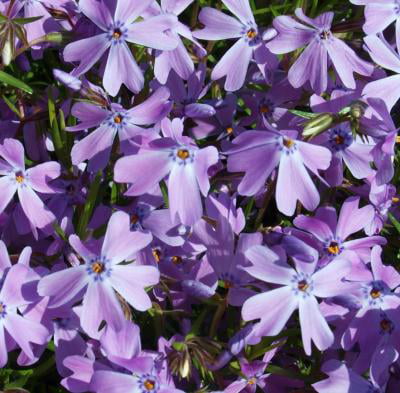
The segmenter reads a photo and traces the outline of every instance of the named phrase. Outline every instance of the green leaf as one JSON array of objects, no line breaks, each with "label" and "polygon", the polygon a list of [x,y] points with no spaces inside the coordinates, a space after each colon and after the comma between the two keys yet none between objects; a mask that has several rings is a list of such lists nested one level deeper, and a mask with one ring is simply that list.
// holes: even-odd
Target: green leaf
[{"label": "green leaf", "polygon": [[4,95],[2,95],[3,100],[4,100],[7,105],[13,112],[17,114],[18,118],[19,117],[21,116],[19,111],[16,107],[9,99],[9,98]]},{"label": "green leaf", "polygon": [[0,71],[0,81],[6,84],[14,87],[24,91],[29,94],[33,94],[33,89],[23,82],[16,78],[11,75],[10,75],[3,71]]},{"label": "green leaf", "polygon": [[164,180],[162,180],[159,184],[163,197],[166,209],[167,208],[169,207],[168,190],[166,184]]},{"label": "green leaf", "polygon": [[18,18],[12,19],[12,22],[18,24],[22,25],[31,23],[41,19],[44,16],[37,16],[33,17],[23,18]]},{"label": "green leaf", "polygon": [[307,119],[312,119],[320,115],[320,113],[313,113],[297,110],[292,109],[288,111],[297,116]]},{"label": "green leaf", "polygon": [[392,213],[388,213],[388,216],[390,220],[398,232],[400,233],[400,222],[394,217]]}]

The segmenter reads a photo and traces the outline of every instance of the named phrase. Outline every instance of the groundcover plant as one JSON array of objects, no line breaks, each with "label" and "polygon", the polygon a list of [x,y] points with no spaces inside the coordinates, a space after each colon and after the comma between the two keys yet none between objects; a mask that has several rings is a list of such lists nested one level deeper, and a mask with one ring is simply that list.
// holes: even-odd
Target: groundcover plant
[{"label": "groundcover plant", "polygon": [[400,0],[0,0],[0,393],[259,393],[400,393],[400,195],[399,108],[400,90]]}]

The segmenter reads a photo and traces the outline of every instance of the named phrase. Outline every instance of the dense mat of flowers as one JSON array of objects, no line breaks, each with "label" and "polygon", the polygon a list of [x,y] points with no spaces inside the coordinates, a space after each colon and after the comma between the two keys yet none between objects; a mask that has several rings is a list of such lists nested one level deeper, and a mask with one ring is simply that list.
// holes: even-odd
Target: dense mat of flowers
[{"label": "dense mat of flowers", "polygon": [[396,187],[400,181],[397,128],[400,123],[397,106],[400,96],[400,2],[396,0],[270,0],[0,0],[0,389],[6,392],[57,393],[65,392],[124,393],[235,392],[300,393],[400,393],[400,211]]}]

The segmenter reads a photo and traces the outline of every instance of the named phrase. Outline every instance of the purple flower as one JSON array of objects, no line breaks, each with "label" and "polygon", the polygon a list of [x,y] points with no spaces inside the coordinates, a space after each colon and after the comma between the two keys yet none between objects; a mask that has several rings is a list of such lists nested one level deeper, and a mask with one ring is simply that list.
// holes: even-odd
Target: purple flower
[{"label": "purple flower", "polygon": [[276,190],[276,198],[278,209],[283,213],[290,216],[294,214],[297,200],[301,202],[307,210],[314,210],[319,203],[320,199],[318,191],[305,167],[318,176],[318,169],[328,169],[332,155],[329,150],[323,147],[301,141],[295,139],[297,132],[287,131],[280,133],[271,128],[267,131],[248,131],[241,134],[232,141],[232,146],[225,151],[228,156],[228,172],[246,172],[238,187],[238,192],[242,195],[252,196],[262,190],[266,181],[270,176],[273,170],[279,165]]},{"label": "purple flower", "polygon": [[[174,50],[161,51],[157,49],[155,53],[154,70],[155,76],[160,83],[165,84],[168,78],[170,71],[174,70],[179,77],[187,81],[194,72],[194,63],[183,42],[180,36],[192,42],[196,47],[199,57],[204,57],[207,53],[198,42],[194,38],[189,28],[178,20],[171,29],[165,33],[177,39],[178,45]],[[174,15],[179,16],[195,0],[163,0],[160,7],[157,2],[153,2],[147,11],[151,15]]]},{"label": "purple flower", "polygon": [[49,337],[49,333],[47,329],[38,322],[34,321],[22,316],[18,312],[18,308],[29,304],[22,296],[21,289],[29,272],[28,268],[22,264],[17,264],[10,268],[3,282],[0,294],[0,367],[4,367],[7,363],[8,359],[8,351],[12,350],[14,341],[29,358],[35,358],[31,343],[40,344],[46,343]]},{"label": "purple flower", "polygon": [[[214,67],[211,76],[214,81],[226,76],[225,86],[225,90],[230,91],[235,91],[243,87],[250,61],[254,59],[258,65],[267,65],[268,70],[274,68],[277,62],[275,57],[269,52],[264,43],[250,7],[248,0],[239,1],[231,0],[221,0],[224,4],[238,19],[233,18],[218,10],[209,7],[203,8],[199,16],[199,20],[205,27],[204,29],[192,32],[196,38],[207,40],[222,40],[239,38],[239,40],[231,47]],[[261,67],[262,72],[265,67]]]},{"label": "purple flower", "polygon": [[353,365],[353,370],[362,372],[366,371],[376,353],[376,349],[385,344],[400,350],[400,342],[398,341],[400,336],[400,318],[397,313],[400,307],[400,296],[392,291],[400,285],[400,274],[391,266],[387,266],[383,265],[381,258],[382,247],[376,246],[372,249],[371,256],[371,271],[364,282],[361,276],[354,278],[353,286],[351,292],[358,300],[360,304],[360,308],[351,320],[349,325],[342,337],[342,345],[345,350],[350,350],[357,342],[360,349],[359,357],[355,361]]},{"label": "purple flower", "polygon": [[64,51],[64,59],[69,62],[79,62],[79,66],[74,70],[74,75],[79,76],[90,70],[95,64],[109,48],[103,79],[103,84],[106,90],[110,95],[115,96],[123,83],[133,92],[139,92],[144,84],[144,77],[142,71],[137,64],[128,46],[129,42],[161,50],[174,50],[179,42],[174,37],[163,32],[173,27],[177,20],[175,15],[161,15],[138,22],[134,22],[149,6],[153,0],[145,0],[138,3],[127,2],[123,0],[116,1],[115,13],[113,17],[106,1],[82,0],[79,4],[81,11],[102,30],[101,34],[80,40],[67,45]]},{"label": "purple flower", "polygon": [[366,6],[364,10],[365,22],[363,29],[366,34],[370,35],[379,33],[384,31],[388,26],[394,22],[396,22],[396,40],[400,45],[400,3],[396,0],[349,0],[354,4]]},{"label": "purple flower", "polygon": [[334,67],[336,72],[346,87],[354,89],[356,86],[353,72],[368,76],[373,72],[373,66],[359,58],[352,49],[341,40],[335,37],[331,30],[331,26],[334,14],[333,12],[324,13],[314,19],[307,17],[299,7],[295,12],[296,16],[302,23],[297,22],[294,18],[287,16],[279,16],[273,20],[273,25],[279,34],[266,46],[274,53],[281,54],[290,52],[308,45],[289,70],[288,77],[291,84],[298,89],[309,80],[314,91],[318,94],[326,91],[328,83],[328,56]]},{"label": "purple flower", "polygon": [[180,222],[186,225],[193,225],[202,215],[202,205],[200,192],[206,197],[210,187],[209,178],[207,172],[210,167],[218,162],[218,150],[214,147],[207,147],[203,149],[199,149],[190,138],[183,136],[183,123],[181,119],[176,118],[172,121],[165,118],[162,122],[163,133],[168,137],[154,140],[148,146],[141,149],[138,154],[124,157],[118,160],[115,166],[114,175],[114,181],[132,183],[125,195],[138,196],[151,190],[168,175],[168,192],[170,207],[171,219],[174,223]]},{"label": "purple flower", "polygon": [[255,292],[245,287],[253,279],[241,269],[248,264],[245,257],[246,250],[255,245],[260,245],[262,241],[262,237],[260,233],[247,234],[242,232],[239,237],[235,248],[235,242],[234,233],[230,224],[225,217],[219,216],[216,224],[217,226],[214,232],[211,226],[202,221],[199,223],[204,223],[204,232],[199,231],[199,226],[197,226],[196,234],[200,237],[207,248],[207,254],[208,260],[218,276],[219,280],[223,281],[225,288],[228,289],[227,300],[228,304],[236,306],[241,306],[246,299],[254,294]]},{"label": "purple flower", "polygon": [[57,307],[71,301],[81,299],[83,291],[83,307],[81,315],[81,326],[88,334],[95,335],[102,320],[106,321],[117,331],[123,327],[124,316],[115,291],[119,293],[131,306],[140,311],[148,310],[151,306],[151,301],[144,288],[148,286],[157,284],[159,280],[159,271],[153,266],[139,266],[132,264],[120,264],[131,254],[140,250],[149,244],[152,238],[151,234],[142,232],[130,232],[130,226],[129,215],[120,211],[113,214],[108,223],[101,249],[92,250],[86,247],[76,235],[70,235],[69,240],[70,244],[84,261],[83,264],[48,275],[41,279],[38,285],[39,294],[52,297],[51,307]]},{"label": "purple flower", "polygon": [[375,178],[371,184],[369,196],[369,199],[375,209],[375,213],[369,225],[365,227],[366,234],[370,236],[375,235],[380,233],[383,227],[387,220],[389,211],[393,204],[398,198],[396,196],[396,188],[391,184],[385,184],[378,186],[376,183]]},{"label": "purple flower", "polygon": [[117,134],[121,143],[125,142],[136,135],[149,133],[151,131],[140,126],[153,124],[164,118],[170,111],[172,104],[168,100],[169,96],[169,92],[167,88],[161,87],[152,94],[147,100],[136,106],[126,111],[120,104],[111,104],[109,108],[103,108],[93,104],[83,102],[75,104],[72,110],[72,114],[82,122],[78,125],[66,128],[69,131],[79,131],[94,127],[100,126],[73,146],[71,153],[73,164],[78,164],[87,159],[91,159],[98,155],[102,162],[107,163],[114,140]]},{"label": "purple flower", "polygon": [[125,373],[117,371],[107,370],[99,370],[94,372],[93,377],[90,383],[90,390],[99,393],[115,393],[126,392],[149,393],[183,393],[183,391],[175,388],[171,380],[169,380],[168,375],[159,368],[156,360],[149,356],[142,355],[136,358],[136,362],[132,362],[131,367],[129,367],[129,373]]},{"label": "purple flower", "polygon": [[381,388],[374,380],[370,381],[367,380],[350,369],[343,363],[337,360],[331,360],[322,365],[322,371],[329,376],[329,378],[311,385],[319,393],[331,393],[335,392],[358,393],[384,393],[386,389]]},{"label": "purple flower", "polygon": [[[311,341],[313,341],[319,350],[325,350],[333,344],[334,336],[322,314],[317,301],[317,297],[323,298],[332,297],[343,293],[345,286],[341,281],[351,269],[348,260],[341,259],[315,272],[316,263],[298,264],[295,269],[288,265],[282,256],[263,246],[254,246],[245,253],[252,265],[243,269],[252,276],[262,281],[282,285],[276,289],[255,295],[244,302],[242,310],[242,318],[246,321],[260,318],[260,322],[255,328],[256,334],[264,336],[273,336],[279,334],[295,310],[299,307],[299,315],[303,346],[307,355],[311,355]],[[283,250],[274,249],[281,254]]]},{"label": "purple flower", "polygon": [[398,43],[397,52],[388,43],[383,36],[378,37],[378,36],[371,35],[364,38],[367,49],[373,61],[384,68],[394,72],[396,74],[373,81],[366,85],[363,91],[363,95],[374,98],[381,98],[386,104],[390,111],[400,97],[400,58],[399,54],[400,42]]},{"label": "purple flower", "polygon": [[347,239],[353,234],[361,230],[371,222],[374,212],[373,206],[369,205],[359,208],[360,197],[349,197],[343,202],[338,219],[335,209],[331,207],[322,207],[317,210],[315,217],[300,215],[293,220],[295,226],[314,235],[317,241],[322,257],[319,264],[322,265],[337,258],[342,258],[349,259],[356,263],[361,259],[369,261],[371,247],[378,244],[386,244],[386,239],[380,236],[365,237],[358,239]]},{"label": "purple flower", "polygon": [[6,138],[0,148],[0,156],[4,159],[0,161],[0,187],[2,191],[0,199],[0,212],[3,212],[13,197],[17,192],[20,203],[25,214],[34,228],[43,228],[49,225],[55,220],[55,216],[51,211],[47,209],[43,202],[36,193],[55,193],[56,189],[50,186],[48,182],[60,176],[60,164],[54,161],[47,162],[28,169],[25,168],[24,151],[23,145],[18,140]]},{"label": "purple flower", "polygon": [[343,180],[343,171],[344,173],[343,161],[353,176],[358,179],[364,179],[373,174],[374,172],[370,164],[374,160],[371,153],[375,145],[364,142],[359,136],[354,137],[349,125],[343,124],[331,129],[314,139],[314,142],[325,146],[331,150],[332,154],[332,159],[330,167],[326,171],[325,177],[328,183],[332,186],[338,186],[342,184]]}]

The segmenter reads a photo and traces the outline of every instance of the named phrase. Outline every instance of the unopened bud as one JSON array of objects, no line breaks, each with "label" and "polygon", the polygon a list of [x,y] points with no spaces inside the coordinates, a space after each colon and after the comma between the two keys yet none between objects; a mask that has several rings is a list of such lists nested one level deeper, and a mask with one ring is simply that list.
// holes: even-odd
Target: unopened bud
[{"label": "unopened bud", "polygon": [[353,119],[360,119],[364,114],[365,113],[365,109],[364,105],[360,102],[356,102],[352,104],[350,108],[350,114]]},{"label": "unopened bud", "polygon": [[305,137],[314,137],[322,133],[331,127],[333,123],[335,118],[333,114],[329,113],[323,113],[318,116],[306,122],[302,135]]},{"label": "unopened bud", "polygon": [[13,49],[10,41],[8,40],[7,40],[4,45],[2,51],[2,61],[4,66],[8,66],[11,62],[13,57]]}]

